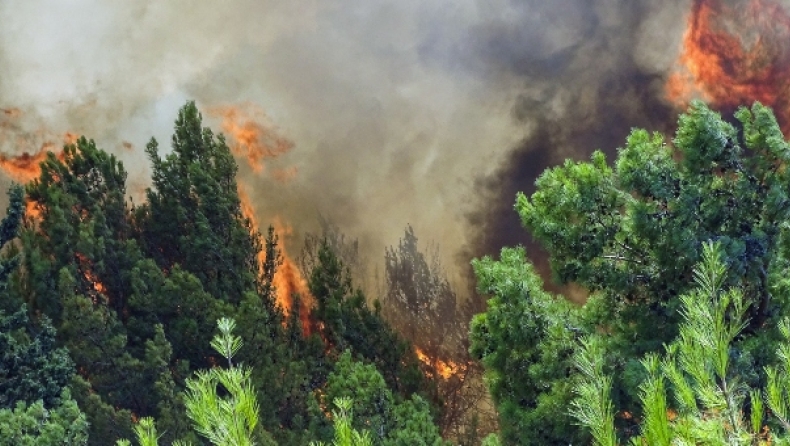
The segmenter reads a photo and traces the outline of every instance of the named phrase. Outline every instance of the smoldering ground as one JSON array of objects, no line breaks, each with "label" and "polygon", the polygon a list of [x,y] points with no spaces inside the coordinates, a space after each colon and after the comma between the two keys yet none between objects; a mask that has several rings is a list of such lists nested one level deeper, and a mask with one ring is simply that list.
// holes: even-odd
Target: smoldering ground
[{"label": "smoldering ground", "polygon": [[[278,217],[294,228],[291,243],[298,246],[300,234],[317,230],[318,214],[332,221],[345,232],[358,237],[371,264],[380,263],[384,246],[396,244],[406,225],[411,223],[421,240],[436,243],[453,280],[463,284],[470,256],[494,253],[502,246],[530,242],[512,210],[516,190],[530,191],[537,174],[567,157],[584,158],[597,147],[613,152],[633,125],[668,132],[677,114],[664,97],[666,74],[676,61],[690,0],[553,0],[318,1],[228,0],[213,2],[118,2],[79,0],[56,2],[5,0],[0,7],[0,108],[19,111],[12,124],[7,116],[1,150],[11,156],[42,142],[19,143],[25,135],[60,135],[67,131],[85,134],[122,158],[133,180],[144,183],[148,173],[142,147],[154,135],[165,149],[178,107],[191,98],[203,109],[248,103],[267,112],[268,129],[294,142],[292,150],[268,160],[261,174],[242,164],[241,179],[264,223]],[[221,122],[207,113],[207,122],[218,130]],[[285,178],[272,173],[289,169],[295,173]]]}]

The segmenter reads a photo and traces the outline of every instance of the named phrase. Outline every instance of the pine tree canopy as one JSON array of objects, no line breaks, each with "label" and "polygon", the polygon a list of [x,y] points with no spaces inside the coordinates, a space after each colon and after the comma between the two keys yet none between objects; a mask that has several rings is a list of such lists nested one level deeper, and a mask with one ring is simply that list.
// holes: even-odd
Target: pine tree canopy
[{"label": "pine tree canopy", "polygon": [[[427,397],[432,378],[421,374],[412,346],[395,331],[352,282],[349,270],[325,242],[309,283],[313,296],[285,296],[295,302],[289,312],[278,304],[276,278],[283,259],[277,233],[271,227],[264,238],[242,211],[237,182],[237,164],[225,139],[205,127],[195,102],[189,102],[177,113],[171,149],[163,156],[153,138],[146,149],[153,174],[143,202],[135,206],[127,195],[127,174],[123,164],[84,136],[64,148],[62,154],[49,153],[41,164],[41,175],[23,187],[12,186],[7,216],[0,224],[0,419],[6,423],[0,430],[17,444],[65,444],[105,446],[136,436],[142,444],[260,444],[300,445],[332,439],[331,411],[318,409],[346,353],[365,363],[366,370],[380,378],[380,391],[390,396],[387,430],[393,433],[373,443],[406,444],[413,438],[424,438],[432,444],[441,440],[435,421],[441,417],[441,402]],[[213,337],[218,319],[222,336]],[[316,301],[315,308],[298,303]]]},{"label": "pine tree canopy", "polygon": [[499,413],[502,439],[505,444],[561,444],[585,442],[588,434],[567,418],[580,376],[573,357],[588,336],[596,338],[601,373],[610,379],[613,425],[622,439],[640,434],[639,420],[645,416],[639,402],[644,393],[640,385],[651,376],[642,364],[643,355],[657,353],[684,333],[679,326],[684,319],[683,296],[695,288],[694,267],[702,260],[706,244],[715,241],[728,271],[722,286],[740,289],[745,326],[725,354],[731,356],[730,368],[744,384],[758,387],[767,383],[764,368],[774,363],[779,339],[778,321],[788,315],[790,257],[787,220],[790,212],[790,149],[770,109],[758,104],[737,111],[733,125],[699,101],[680,117],[674,139],[635,128],[610,166],[600,150],[587,162],[566,161],[563,165],[546,170],[536,181],[536,191],[529,197],[519,193],[515,207],[525,227],[547,252],[554,280],[583,286],[590,295],[582,307],[566,305],[562,296],[549,296],[521,249],[503,249],[500,260],[485,258],[473,262],[480,292],[490,295],[487,312],[476,317],[472,325],[472,352],[482,360]]}]

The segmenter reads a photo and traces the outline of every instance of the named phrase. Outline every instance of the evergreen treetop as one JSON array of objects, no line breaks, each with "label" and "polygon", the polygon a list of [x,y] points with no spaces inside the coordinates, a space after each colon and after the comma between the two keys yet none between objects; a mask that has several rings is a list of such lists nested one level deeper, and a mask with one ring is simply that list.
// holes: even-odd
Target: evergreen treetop
[{"label": "evergreen treetop", "polygon": [[648,375],[640,360],[644,355],[658,352],[680,334],[679,325],[683,318],[681,297],[694,288],[694,268],[701,259],[707,242],[717,242],[727,273],[724,286],[740,288],[747,327],[732,344],[730,366],[747,385],[758,387],[767,384],[763,368],[774,362],[780,334],[776,323],[788,314],[790,253],[787,221],[790,214],[790,149],[771,111],[758,103],[736,112],[737,127],[698,101],[679,119],[677,133],[671,141],[641,129],[633,130],[611,167],[602,152],[595,152],[589,162],[566,161],[563,165],[546,170],[536,181],[537,190],[529,197],[519,193],[515,207],[524,225],[547,252],[555,280],[578,284],[590,292],[585,306],[560,309],[562,297],[547,296],[521,251],[504,249],[499,262],[488,258],[473,262],[481,291],[492,296],[486,313],[475,318],[471,332],[472,352],[482,360],[499,411],[503,442],[525,444],[575,444],[587,435],[562,416],[552,416],[549,412],[567,414],[573,397],[573,383],[582,378],[571,361],[583,337],[599,334],[600,371],[612,379],[611,407],[618,416],[613,420],[616,430],[624,439],[639,433],[641,385]]}]

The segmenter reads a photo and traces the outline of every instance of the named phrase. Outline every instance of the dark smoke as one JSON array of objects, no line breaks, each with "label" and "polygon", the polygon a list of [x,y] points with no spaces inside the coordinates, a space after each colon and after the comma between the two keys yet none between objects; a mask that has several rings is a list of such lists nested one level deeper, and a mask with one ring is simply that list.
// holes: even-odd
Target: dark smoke
[{"label": "dark smoke", "polygon": [[[611,161],[632,128],[637,127],[668,133],[673,131],[678,111],[666,101],[664,86],[668,68],[677,54],[684,27],[687,1],[664,2],[563,0],[559,2],[519,1],[524,18],[498,27],[489,25],[481,30],[485,37],[480,40],[479,53],[488,66],[497,67],[523,80],[524,89],[515,98],[512,109],[512,118],[533,130],[506,157],[496,172],[476,181],[484,199],[479,208],[469,215],[471,226],[481,228],[470,249],[476,255],[497,253],[502,246],[524,245],[544,276],[549,276],[545,255],[522,228],[513,207],[517,191],[533,193],[535,179],[548,167],[562,163],[567,158],[586,161],[595,149],[602,149]],[[515,45],[516,41],[532,43],[527,45]],[[553,39],[551,29],[558,35]]]}]

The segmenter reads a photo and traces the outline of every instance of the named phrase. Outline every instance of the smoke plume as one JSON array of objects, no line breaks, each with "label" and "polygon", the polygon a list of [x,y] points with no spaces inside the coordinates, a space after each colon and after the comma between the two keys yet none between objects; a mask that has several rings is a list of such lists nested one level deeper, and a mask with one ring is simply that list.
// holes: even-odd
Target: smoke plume
[{"label": "smoke plume", "polygon": [[[195,99],[211,127],[223,132],[223,117],[237,106],[264,118],[264,125],[287,150],[274,150],[259,168],[242,163],[241,180],[263,223],[279,218],[291,227],[294,244],[304,233],[317,230],[320,214],[360,240],[371,263],[381,263],[384,246],[396,244],[406,225],[411,224],[422,241],[436,242],[446,265],[467,265],[470,256],[496,252],[501,246],[529,242],[512,209],[516,191],[530,191],[537,174],[567,157],[581,159],[598,147],[613,152],[634,125],[661,131],[671,130],[677,111],[666,99],[665,86],[670,69],[677,60],[690,6],[689,0],[476,0],[320,1],[226,0],[217,2],[72,0],[57,2],[6,0],[0,4],[0,109],[11,111],[0,113],[0,149],[7,157],[35,151],[47,141],[59,143],[67,131],[86,135],[121,158],[136,183],[144,185],[149,171],[142,149],[152,134],[166,148],[177,110],[187,99]],[[458,282],[467,274],[465,267],[452,268],[451,280]]]},{"label": "smoke plume", "polygon": [[634,126],[665,132],[672,132],[678,110],[667,101],[666,86],[668,73],[676,63],[690,5],[688,1],[604,1],[564,0],[556,2],[523,1],[515,19],[487,24],[478,51],[485,66],[499,68],[499,73],[519,78],[523,87],[513,99],[511,116],[529,130],[528,134],[506,155],[495,174],[478,178],[476,183],[486,200],[470,215],[473,226],[480,228],[472,244],[474,253],[494,254],[501,246],[520,244],[525,245],[541,271],[548,276],[548,267],[544,256],[523,230],[513,209],[516,191],[531,193],[534,189],[534,181],[546,167],[561,164],[565,158],[587,159],[594,150],[601,149],[612,159],[616,148],[623,144],[628,133]]}]

